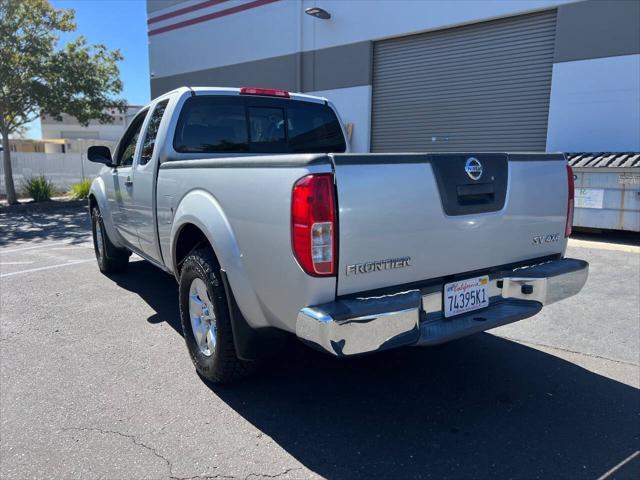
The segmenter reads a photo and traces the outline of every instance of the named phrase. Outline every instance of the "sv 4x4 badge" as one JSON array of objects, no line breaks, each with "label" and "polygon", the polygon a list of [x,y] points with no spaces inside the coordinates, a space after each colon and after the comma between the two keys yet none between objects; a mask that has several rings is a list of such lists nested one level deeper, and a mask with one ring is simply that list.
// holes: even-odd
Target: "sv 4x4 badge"
[{"label": "sv 4x4 badge", "polygon": [[554,234],[541,235],[537,235],[532,238],[532,244],[535,245],[541,245],[547,243],[549,243],[558,242],[560,238],[559,237],[559,233],[552,233]]}]

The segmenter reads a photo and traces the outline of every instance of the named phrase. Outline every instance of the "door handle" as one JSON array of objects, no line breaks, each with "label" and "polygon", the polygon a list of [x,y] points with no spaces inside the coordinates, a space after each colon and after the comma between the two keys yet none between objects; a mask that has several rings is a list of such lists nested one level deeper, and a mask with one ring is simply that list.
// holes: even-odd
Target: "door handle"
[{"label": "door handle", "polygon": [[130,177],[127,177],[127,178],[124,183],[125,183],[126,186],[129,187],[133,185],[133,182]]}]

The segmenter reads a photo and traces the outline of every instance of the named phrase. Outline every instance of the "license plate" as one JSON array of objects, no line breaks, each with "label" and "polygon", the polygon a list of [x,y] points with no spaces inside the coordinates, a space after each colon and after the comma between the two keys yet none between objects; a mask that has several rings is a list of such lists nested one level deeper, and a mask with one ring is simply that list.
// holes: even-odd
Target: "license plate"
[{"label": "license plate", "polygon": [[449,317],[483,308],[489,306],[489,293],[488,291],[489,279],[488,275],[464,280],[445,284],[444,289],[444,316]]}]

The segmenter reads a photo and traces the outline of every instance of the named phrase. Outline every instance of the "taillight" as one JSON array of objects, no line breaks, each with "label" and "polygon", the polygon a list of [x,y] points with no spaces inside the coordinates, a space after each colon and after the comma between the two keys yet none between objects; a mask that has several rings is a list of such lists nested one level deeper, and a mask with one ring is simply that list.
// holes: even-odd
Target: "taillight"
[{"label": "taillight", "polygon": [[248,95],[270,96],[277,97],[286,98],[290,98],[290,95],[288,91],[280,89],[265,88],[253,87],[242,87],[239,94]]},{"label": "taillight", "polygon": [[330,276],[335,275],[336,269],[336,229],[333,175],[329,173],[308,175],[298,180],[293,187],[291,215],[292,231],[292,244],[294,255],[301,266],[306,273],[313,276]]},{"label": "taillight", "polygon": [[567,213],[565,233],[565,237],[569,237],[572,232],[572,228],[574,213],[574,199],[575,195],[574,188],[574,177],[573,170],[571,166],[567,165],[567,172],[568,194]]}]

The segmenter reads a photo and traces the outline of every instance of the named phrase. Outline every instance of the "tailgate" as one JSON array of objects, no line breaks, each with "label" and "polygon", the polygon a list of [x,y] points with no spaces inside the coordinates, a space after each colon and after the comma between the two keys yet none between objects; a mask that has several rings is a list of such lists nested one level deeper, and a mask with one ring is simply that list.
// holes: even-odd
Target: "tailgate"
[{"label": "tailgate", "polygon": [[346,155],[335,154],[334,159],[339,210],[339,237],[338,294],[342,295],[393,286],[492,267],[564,252],[566,245],[564,234],[567,209],[567,183],[566,162],[561,154],[440,154]]}]

